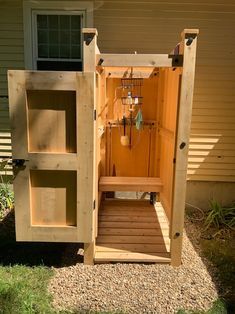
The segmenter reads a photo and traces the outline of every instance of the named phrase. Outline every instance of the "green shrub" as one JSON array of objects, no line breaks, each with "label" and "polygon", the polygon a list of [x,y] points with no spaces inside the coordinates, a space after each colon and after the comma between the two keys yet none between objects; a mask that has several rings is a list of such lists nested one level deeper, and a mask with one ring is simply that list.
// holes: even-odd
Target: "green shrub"
[{"label": "green shrub", "polygon": [[224,207],[215,200],[211,200],[210,203],[210,207],[207,213],[207,215],[205,221],[205,229],[207,229],[212,226],[217,227],[215,228],[228,227],[234,230],[235,226],[235,204],[229,207]]},{"label": "green shrub", "polygon": [[[11,210],[14,206],[14,195],[11,186],[11,182],[3,178],[3,175],[0,175],[0,219],[1,219],[7,209]],[[0,162],[0,172],[6,170],[6,165],[7,165],[9,160],[5,160]]]}]

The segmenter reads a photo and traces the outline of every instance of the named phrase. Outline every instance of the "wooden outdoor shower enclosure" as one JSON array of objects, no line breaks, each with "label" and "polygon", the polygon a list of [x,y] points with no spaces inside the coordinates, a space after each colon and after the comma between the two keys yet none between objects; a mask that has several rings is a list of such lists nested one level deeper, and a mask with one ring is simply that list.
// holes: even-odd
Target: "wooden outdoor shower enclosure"
[{"label": "wooden outdoor shower enclosure", "polygon": [[[171,54],[106,54],[100,53],[96,43],[97,33],[95,29],[83,29],[83,56],[84,64],[82,72],[59,72],[11,70],[8,74],[10,113],[12,132],[16,228],[17,241],[68,242],[84,242],[84,262],[88,264],[95,262],[165,262],[176,266],[181,264],[182,237],[184,218],[187,160],[191,118],[197,40],[198,30],[188,29],[183,31],[181,41]],[[143,192],[141,199],[123,199],[127,192]],[[122,198],[115,198],[116,192],[123,192]],[[144,197],[148,191],[151,195],[150,201]]]}]

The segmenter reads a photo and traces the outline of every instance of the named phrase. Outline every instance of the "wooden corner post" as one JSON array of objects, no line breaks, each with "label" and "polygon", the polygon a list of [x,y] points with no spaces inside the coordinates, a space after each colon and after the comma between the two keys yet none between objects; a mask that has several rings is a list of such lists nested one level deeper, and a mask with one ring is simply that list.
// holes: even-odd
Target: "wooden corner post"
[{"label": "wooden corner post", "polygon": [[97,42],[98,31],[94,28],[83,28],[82,33],[83,31],[83,71],[86,72],[96,72],[96,60]]},{"label": "wooden corner post", "polygon": [[[93,120],[94,124],[93,133],[93,182],[92,187],[93,185],[93,199],[92,201],[93,205],[92,209],[93,213],[90,217],[92,218],[91,224],[91,228],[86,232],[92,232],[91,240],[93,241],[84,243],[84,264],[89,265],[93,265],[94,261],[95,247],[95,239],[97,223],[96,220],[98,207],[98,200],[97,196],[98,192],[98,180],[96,168],[97,149],[96,140],[97,134],[96,111],[96,101],[97,95],[94,95],[94,102],[93,115],[94,119]],[[96,62],[97,40],[97,36],[98,34],[96,28],[84,28],[82,32],[83,32],[83,72],[87,73],[88,72],[93,72],[94,76],[96,72]],[[97,92],[95,88],[94,93]]]},{"label": "wooden corner post", "polygon": [[181,82],[181,86],[178,113],[178,127],[176,139],[176,145],[175,154],[176,160],[174,172],[173,201],[172,211],[171,238],[171,262],[172,266],[179,266],[181,263],[182,243],[184,220],[184,216],[186,192],[187,165],[188,159],[188,153],[190,134],[191,120],[192,112],[193,94],[195,70],[196,51],[197,43],[197,36],[199,32],[197,29],[185,29],[182,33],[182,40],[180,46],[180,54],[183,54],[183,68]]}]

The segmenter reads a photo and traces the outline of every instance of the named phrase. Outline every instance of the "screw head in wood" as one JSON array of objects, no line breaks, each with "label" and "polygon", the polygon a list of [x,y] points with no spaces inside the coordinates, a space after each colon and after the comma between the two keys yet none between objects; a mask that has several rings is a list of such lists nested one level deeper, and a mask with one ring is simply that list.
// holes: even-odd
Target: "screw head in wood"
[{"label": "screw head in wood", "polygon": [[186,143],[184,142],[182,142],[179,147],[181,150],[186,146]]}]

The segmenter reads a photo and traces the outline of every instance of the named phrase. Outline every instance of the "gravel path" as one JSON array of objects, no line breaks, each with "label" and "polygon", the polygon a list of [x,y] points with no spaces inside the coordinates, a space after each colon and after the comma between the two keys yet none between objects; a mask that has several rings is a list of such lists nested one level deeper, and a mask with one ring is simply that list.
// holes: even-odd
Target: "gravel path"
[{"label": "gravel path", "polygon": [[[92,266],[85,266],[80,263],[74,266],[60,268],[55,270],[55,275],[50,284],[49,290],[53,295],[54,299],[53,303],[56,308],[76,310],[80,313],[84,313],[96,311],[131,313],[162,313],[166,314],[174,313],[181,309],[207,310],[218,297],[215,286],[208,272],[206,267],[192,245],[186,234],[184,235],[183,258],[183,263],[181,267],[174,268],[168,265],[150,264],[104,264]],[[197,236],[192,226],[189,222],[186,230],[190,230],[191,235],[195,234],[195,245]]]}]

